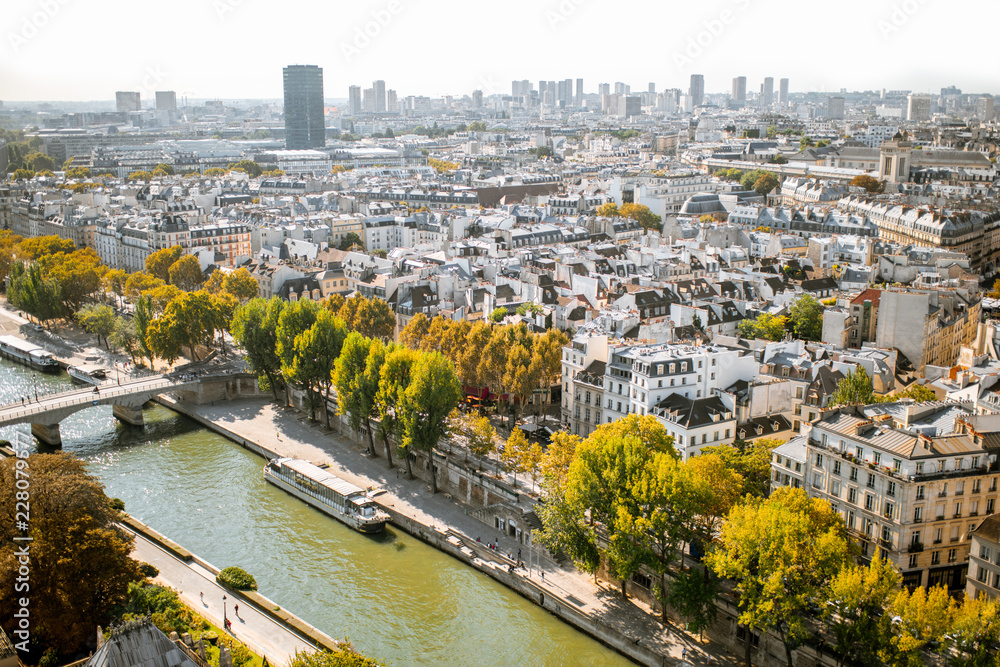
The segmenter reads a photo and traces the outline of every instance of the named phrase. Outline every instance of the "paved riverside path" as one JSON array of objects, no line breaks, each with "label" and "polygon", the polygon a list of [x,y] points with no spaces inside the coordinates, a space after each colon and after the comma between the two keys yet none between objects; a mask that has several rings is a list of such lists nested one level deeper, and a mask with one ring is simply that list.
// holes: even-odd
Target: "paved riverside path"
[{"label": "paved riverside path", "polygon": [[[529,562],[528,548],[465,513],[468,507],[450,499],[443,493],[431,495],[427,481],[405,479],[405,463],[394,458],[395,469],[389,469],[385,457],[370,458],[362,452],[366,447],[334,432],[327,432],[318,424],[310,424],[304,415],[290,408],[280,406],[263,399],[242,399],[207,405],[183,404],[185,409],[211,420],[237,436],[259,444],[282,455],[330,465],[332,472],[363,488],[371,486],[385,490],[376,500],[428,526],[443,529],[450,528],[474,540],[479,537],[485,542],[499,539],[499,551],[517,556],[518,547],[522,548],[522,561]],[[623,601],[618,588],[603,581],[595,585],[592,577],[574,568],[568,570],[544,558],[529,575],[534,584],[575,605],[578,610],[608,625],[674,659],[680,666],[684,650],[690,665],[706,665],[710,654],[713,665],[739,665],[743,661],[716,644],[700,644],[688,634],[665,625],[650,614],[648,606],[633,598]],[[538,566],[545,572],[543,580]]]},{"label": "paved riverside path", "polygon": [[[134,556],[138,559],[151,564],[159,569],[157,580],[178,591],[183,602],[219,627],[223,628],[223,595],[228,592],[216,583],[214,573],[194,562],[187,563],[179,559],[142,535],[135,534]],[[231,621],[231,634],[259,655],[266,656],[271,665],[288,665],[296,650],[313,651],[315,647],[247,602],[228,594],[226,605],[227,618]],[[234,604],[240,604],[239,616],[234,615]],[[204,592],[203,601],[199,594]]]}]

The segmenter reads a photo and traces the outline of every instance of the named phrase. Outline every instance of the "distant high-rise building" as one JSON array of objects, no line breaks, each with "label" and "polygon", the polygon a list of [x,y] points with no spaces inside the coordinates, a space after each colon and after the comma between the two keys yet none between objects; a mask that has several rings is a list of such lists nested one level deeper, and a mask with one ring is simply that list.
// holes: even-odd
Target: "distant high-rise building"
[{"label": "distant high-rise building", "polygon": [[356,115],[360,113],[362,109],[362,91],[360,86],[356,85],[349,86],[349,94],[348,111],[349,115]]},{"label": "distant high-rise building", "polygon": [[325,146],[325,127],[322,68],[311,65],[292,65],[284,68],[283,74],[285,130],[286,134],[285,143],[287,149],[307,149]]},{"label": "distant high-rise building", "polygon": [[907,120],[912,121],[918,121],[929,120],[931,116],[931,96],[927,94],[922,94],[912,93],[907,96]]},{"label": "distant high-rise building", "polygon": [[946,88],[942,88],[940,92],[941,96],[958,96],[962,95],[962,90],[952,85]]},{"label": "distant high-rise building", "polygon": [[531,81],[527,80],[516,80],[512,82],[512,96],[516,98],[524,96],[525,97],[530,97],[532,89]]},{"label": "distant high-rise building", "polygon": [[602,96],[610,94],[610,84],[606,83],[601,83],[598,87],[598,94]]},{"label": "distant high-rise building", "polygon": [[132,112],[141,110],[141,99],[140,92],[136,91],[116,91],[116,107],[118,112]]},{"label": "distant high-rise building", "polygon": [[731,96],[734,101],[739,102],[746,102],[746,88],[747,78],[744,76],[734,77],[732,84],[732,92]]},{"label": "distant high-rise building", "polygon": [[690,78],[689,95],[691,99],[691,106],[696,107],[702,105],[704,101],[704,93],[705,89],[704,78],[703,74],[692,74]]},{"label": "distant high-rise building", "polygon": [[399,108],[398,99],[396,91],[393,89],[389,89],[387,92],[387,112],[392,113],[399,113]]},{"label": "distant high-rise building", "polygon": [[630,92],[630,86],[622,82],[616,82],[615,85],[615,91],[614,91],[616,95],[628,95]]},{"label": "distant high-rise building", "polygon": [[779,105],[784,106],[788,104],[789,98],[789,78],[781,78],[779,82]]},{"label": "distant high-rise building", "polygon": [[176,95],[175,91],[155,91],[156,110],[176,111],[177,107],[176,100]]},{"label": "distant high-rise building", "polygon": [[472,94],[472,104],[473,108],[481,108],[483,105],[483,90],[474,90]]},{"label": "distant high-rise building", "polygon": [[386,112],[386,89],[384,80],[377,80],[372,84],[375,91],[375,112]]},{"label": "distant high-rise building", "polygon": [[761,105],[766,108],[770,107],[773,103],[774,80],[773,77],[767,77],[764,79],[761,98]]},{"label": "distant high-rise building", "polygon": [[982,96],[977,99],[976,104],[976,115],[979,120],[991,120],[995,114],[995,101],[993,96]]},{"label": "distant high-rise building", "polygon": [[583,88],[584,82],[582,78],[576,78],[575,106],[582,107],[583,105]]},{"label": "distant high-rise building", "polygon": [[655,82],[649,82],[648,84],[648,88],[647,92],[651,94],[655,94],[656,92],[656,86]]},{"label": "distant high-rise building", "polygon": [[548,82],[542,80],[538,81],[538,93],[540,101],[544,101],[545,93],[548,89]]},{"label": "distant high-rise building", "polygon": [[842,120],[845,115],[845,98],[840,96],[828,97],[828,111],[827,115],[829,119],[833,119]]},{"label": "distant high-rise building", "polygon": [[376,104],[375,97],[375,88],[367,88],[363,90],[362,108],[363,112],[374,113]]}]

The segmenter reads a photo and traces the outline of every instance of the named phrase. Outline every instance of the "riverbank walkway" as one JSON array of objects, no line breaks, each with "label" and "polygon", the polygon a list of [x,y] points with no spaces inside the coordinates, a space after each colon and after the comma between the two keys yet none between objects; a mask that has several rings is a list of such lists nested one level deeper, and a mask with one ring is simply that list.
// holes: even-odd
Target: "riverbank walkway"
[{"label": "riverbank walkway", "polygon": [[[156,567],[159,571],[157,581],[177,591],[182,601],[219,628],[223,628],[223,596],[228,592],[215,582],[215,574],[195,562],[187,563],[168,552],[141,534],[133,533],[135,537],[133,556]],[[231,634],[257,654],[266,657],[271,665],[287,665],[297,651],[314,651],[315,647],[284,626],[258,610],[251,604],[229,594],[226,603],[226,616],[231,622]],[[238,616],[234,611],[234,605],[240,605]]]},{"label": "riverbank walkway", "polygon": [[[384,489],[385,493],[377,496],[378,501],[426,525],[442,530],[450,529],[472,540],[480,537],[483,543],[498,540],[500,553],[516,555],[521,547],[523,561],[529,562],[527,548],[493,528],[466,514],[467,507],[440,493],[432,496],[425,481],[405,478],[404,462],[394,459],[397,468],[389,469],[385,457],[371,458],[363,453],[366,447],[334,432],[327,432],[320,423],[312,424],[299,412],[262,399],[241,399],[209,405],[184,404],[184,408],[214,422],[238,437],[258,444],[281,455],[329,464],[332,472],[359,486]],[[618,588],[605,582],[594,583],[593,578],[573,568],[564,568],[546,558],[534,564],[529,575],[535,585],[572,604],[582,613],[650,647],[679,664],[702,665],[738,665],[743,661],[716,644],[702,644],[686,633],[665,625],[652,615],[647,607],[635,599],[623,600]]]}]

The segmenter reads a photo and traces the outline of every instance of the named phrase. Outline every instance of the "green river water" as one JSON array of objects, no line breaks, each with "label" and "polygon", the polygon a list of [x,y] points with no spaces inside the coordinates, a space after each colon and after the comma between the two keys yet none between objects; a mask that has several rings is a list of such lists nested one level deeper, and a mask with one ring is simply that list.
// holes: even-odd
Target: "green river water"
[{"label": "green river water", "polygon": [[[395,665],[624,665],[630,662],[482,574],[391,527],[382,536],[370,537],[357,533],[262,480],[264,460],[182,416],[158,405],[144,410],[146,426],[141,430],[117,423],[108,407],[90,407],[61,422],[63,450],[87,461],[91,472],[102,480],[109,496],[122,498],[130,514],[220,568],[236,564],[255,575],[261,593],[333,637],[350,639],[360,651]],[[45,376],[0,359],[0,401],[8,403],[33,393],[61,391],[71,384],[67,375]],[[14,439],[14,428],[27,433],[27,425],[0,430],[0,437]]]}]

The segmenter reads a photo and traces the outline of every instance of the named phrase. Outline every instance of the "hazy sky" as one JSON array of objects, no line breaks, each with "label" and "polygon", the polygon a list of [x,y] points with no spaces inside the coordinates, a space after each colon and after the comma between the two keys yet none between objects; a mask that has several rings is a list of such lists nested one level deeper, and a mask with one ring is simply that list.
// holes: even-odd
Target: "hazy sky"
[{"label": "hazy sky", "polygon": [[367,0],[357,1],[173,0],[165,3],[136,0],[4,0],[0,24],[0,100],[113,100],[115,90],[139,90],[145,103],[156,90],[172,90],[192,98],[279,98],[282,90],[281,67],[287,64],[315,64],[324,68],[326,98],[346,97],[349,84],[367,86],[380,77],[401,96],[510,92],[510,79],[585,79],[585,92],[596,92],[597,83],[623,81],[640,91],[653,81],[658,88],[687,88],[690,73],[704,73],[708,93],[729,90],[733,76],[747,75],[749,91],[758,91],[763,76],[790,77],[792,92],[891,88],[933,93],[952,83],[967,92],[1000,93],[1000,54],[985,27],[1000,13],[993,0],[842,0],[824,3],[786,0],[705,0],[698,2],[639,0],[510,0],[486,3],[475,0]]}]

